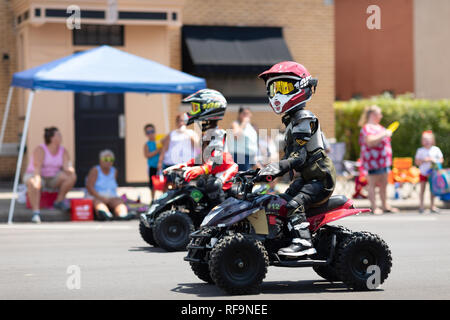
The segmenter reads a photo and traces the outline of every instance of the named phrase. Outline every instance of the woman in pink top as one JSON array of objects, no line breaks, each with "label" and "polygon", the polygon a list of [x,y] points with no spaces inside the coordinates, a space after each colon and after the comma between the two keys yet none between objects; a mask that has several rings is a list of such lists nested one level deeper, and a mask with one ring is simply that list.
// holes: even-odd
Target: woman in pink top
[{"label": "woman in pink top", "polygon": [[56,127],[45,128],[44,138],[45,142],[34,149],[25,174],[23,179],[27,187],[29,199],[33,213],[32,222],[40,223],[40,189],[45,188],[58,189],[58,195],[54,203],[54,207],[66,212],[70,209],[63,201],[68,191],[75,185],[76,179],[75,170],[71,164],[69,155],[66,149],[61,145],[62,139],[61,134]]},{"label": "woman in pink top", "polygon": [[[374,105],[366,107],[360,119],[359,124],[362,128],[360,133],[359,142],[361,149],[360,157],[362,165],[368,173],[368,187],[369,199],[371,204],[373,214],[382,214],[383,212],[398,212],[398,209],[388,206],[386,201],[387,193],[388,174],[392,163],[392,155],[391,140],[392,132],[379,124],[382,118],[382,111],[378,106]],[[377,208],[375,196],[375,189],[378,185],[382,204],[382,209]]]}]

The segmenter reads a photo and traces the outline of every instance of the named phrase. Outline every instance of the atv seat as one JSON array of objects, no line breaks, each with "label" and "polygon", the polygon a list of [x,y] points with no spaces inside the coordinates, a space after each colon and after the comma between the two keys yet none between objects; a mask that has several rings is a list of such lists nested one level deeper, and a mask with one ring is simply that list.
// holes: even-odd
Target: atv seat
[{"label": "atv seat", "polygon": [[342,195],[339,195],[335,196],[331,196],[325,203],[320,205],[316,207],[312,206],[306,210],[306,217],[310,217],[330,211],[343,205],[348,201],[347,197]]}]

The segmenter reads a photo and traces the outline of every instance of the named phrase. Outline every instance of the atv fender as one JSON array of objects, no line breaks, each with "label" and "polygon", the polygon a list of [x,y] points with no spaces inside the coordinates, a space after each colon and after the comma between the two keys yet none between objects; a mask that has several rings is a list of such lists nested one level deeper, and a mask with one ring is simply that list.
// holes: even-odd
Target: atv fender
[{"label": "atv fender", "polygon": [[218,223],[218,227],[227,227],[247,218],[252,225],[255,230],[256,234],[268,234],[268,228],[267,221],[264,208],[262,207],[257,207],[241,212],[240,214],[233,216]]},{"label": "atv fender", "polygon": [[149,211],[146,215],[150,225],[152,225],[154,221],[158,216],[160,213],[165,211],[170,208],[170,206],[178,201],[188,197],[188,195],[186,194],[181,194],[174,196],[174,197],[158,203],[154,203],[150,208]]}]

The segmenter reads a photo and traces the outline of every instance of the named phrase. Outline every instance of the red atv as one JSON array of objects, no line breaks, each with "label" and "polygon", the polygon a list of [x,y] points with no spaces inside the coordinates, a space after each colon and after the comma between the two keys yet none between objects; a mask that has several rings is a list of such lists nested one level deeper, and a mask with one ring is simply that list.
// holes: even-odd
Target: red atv
[{"label": "red atv", "polygon": [[[308,209],[307,216],[313,236],[313,241],[317,254],[313,259],[305,258],[297,260],[277,255],[278,250],[289,245],[291,241],[287,227],[287,200],[277,195],[263,195],[250,193],[256,181],[261,179],[257,171],[252,170],[238,173],[234,179],[239,197],[231,197],[211,210],[204,219],[199,230],[191,234],[191,241],[187,247],[188,253],[184,260],[189,261],[193,271],[201,280],[215,284],[229,294],[258,294],[269,265],[280,267],[312,267],[320,276],[329,281],[342,281],[346,286],[355,290],[372,290],[384,282],[391,270],[392,264],[391,253],[387,245],[379,236],[366,232],[353,232],[343,227],[327,224],[342,218],[364,212],[370,212],[370,209],[355,209],[351,200],[343,196],[333,196],[323,205]],[[267,181],[272,178],[267,176]]]}]

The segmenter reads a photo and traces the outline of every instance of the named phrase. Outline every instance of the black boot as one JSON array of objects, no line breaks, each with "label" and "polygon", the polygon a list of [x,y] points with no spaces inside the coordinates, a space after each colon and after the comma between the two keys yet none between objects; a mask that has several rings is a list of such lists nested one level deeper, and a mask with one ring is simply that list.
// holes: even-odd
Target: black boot
[{"label": "black boot", "polygon": [[299,257],[307,255],[311,255],[316,254],[316,250],[313,246],[311,236],[309,229],[309,221],[308,223],[305,216],[303,212],[303,214],[296,214],[295,216],[291,217],[288,223],[288,227],[291,233],[293,239],[291,245],[287,247],[282,248],[278,251],[278,255],[283,255],[289,257]]}]

